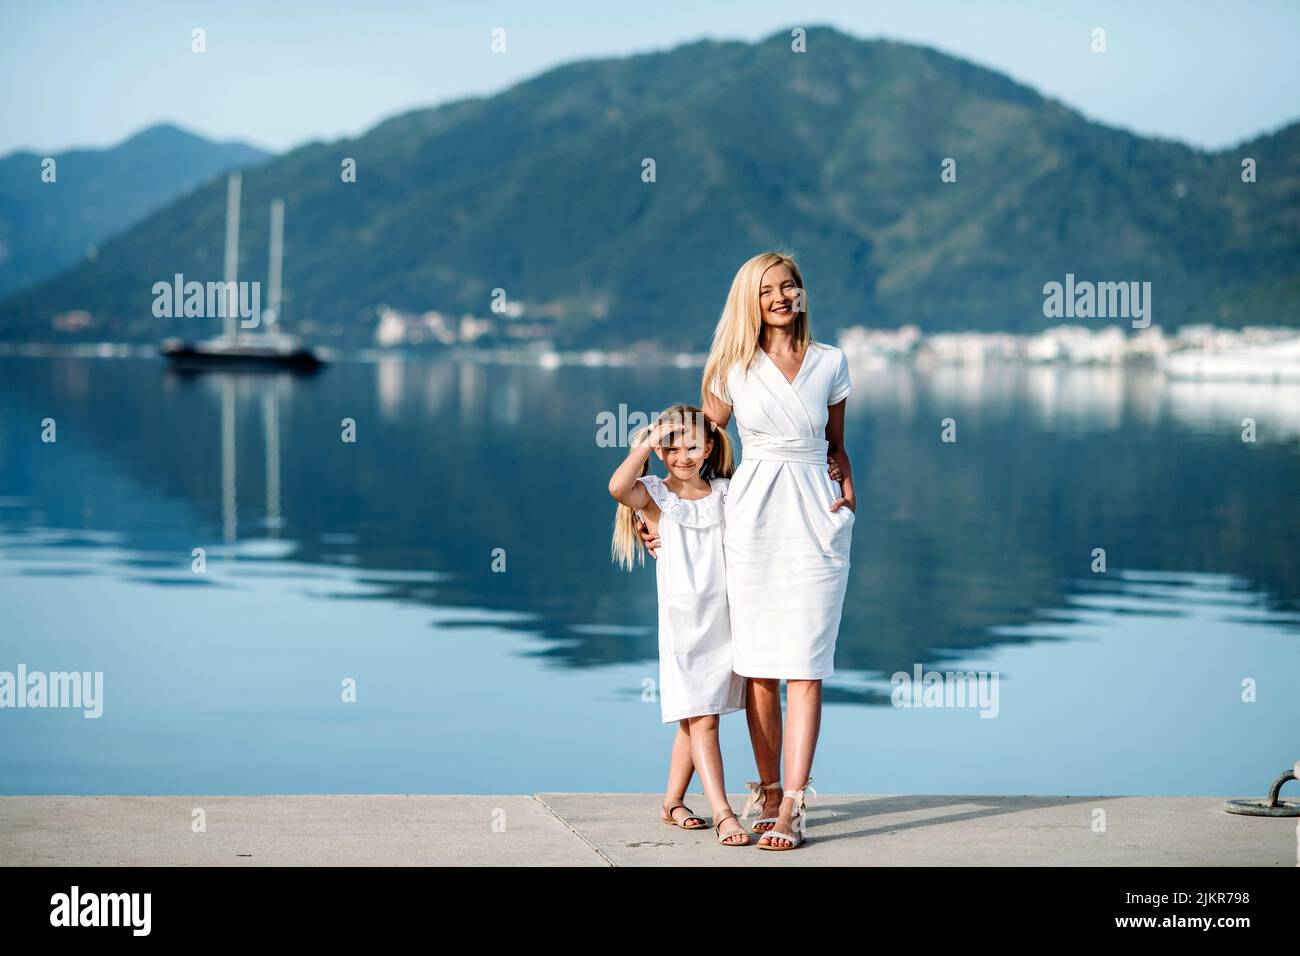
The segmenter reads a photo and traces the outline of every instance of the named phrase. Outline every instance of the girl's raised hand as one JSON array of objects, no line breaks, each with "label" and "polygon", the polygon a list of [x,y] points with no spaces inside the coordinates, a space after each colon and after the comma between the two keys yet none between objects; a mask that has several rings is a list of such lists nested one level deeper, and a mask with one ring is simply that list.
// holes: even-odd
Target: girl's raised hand
[{"label": "girl's raised hand", "polygon": [[641,438],[635,443],[634,447],[639,450],[643,448],[653,448],[661,446],[665,438],[682,427],[681,419],[671,419],[667,417],[661,417],[649,427]]}]

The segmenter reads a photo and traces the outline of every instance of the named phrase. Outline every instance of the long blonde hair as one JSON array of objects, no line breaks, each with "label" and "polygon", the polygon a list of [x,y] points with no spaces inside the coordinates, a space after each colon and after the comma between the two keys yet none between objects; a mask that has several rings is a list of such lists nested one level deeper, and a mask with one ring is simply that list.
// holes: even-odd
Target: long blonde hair
[{"label": "long blonde hair", "polygon": [[712,385],[724,392],[727,375],[736,364],[746,371],[758,356],[762,327],[762,315],[760,297],[761,278],[767,269],[780,263],[787,266],[800,290],[804,290],[801,311],[795,316],[794,339],[798,351],[804,352],[812,341],[806,291],[800,270],[791,256],[776,252],[765,252],[751,258],[742,265],[735,275],[714,334],[701,385],[702,402],[707,402],[712,394]]},{"label": "long blonde hair", "polygon": [[[634,445],[652,430],[659,419],[667,417],[669,421],[682,423],[677,433],[702,421],[704,425],[706,438],[712,442],[712,448],[701,466],[700,475],[706,480],[716,477],[730,478],[734,470],[734,447],[726,430],[719,427],[698,407],[683,403],[677,403],[665,409],[649,424],[637,430],[629,440]],[[635,562],[643,565],[646,548],[635,527],[633,509],[621,502],[617,505],[611,544],[611,559],[629,571],[633,570]],[[641,468],[641,477],[649,473],[649,456]]]}]

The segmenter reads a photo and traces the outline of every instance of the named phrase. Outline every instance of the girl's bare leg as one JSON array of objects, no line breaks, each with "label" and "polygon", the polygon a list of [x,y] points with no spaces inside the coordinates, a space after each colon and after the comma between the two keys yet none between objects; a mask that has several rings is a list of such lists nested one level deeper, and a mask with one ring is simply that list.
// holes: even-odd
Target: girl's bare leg
[{"label": "girl's bare leg", "polygon": [[[718,734],[719,716],[715,714],[689,718],[689,736],[693,761],[698,772],[706,795],[711,805],[715,823],[731,809],[726,793],[723,767]],[[727,844],[744,844],[748,842],[748,833],[732,812],[720,825],[719,834]]]},{"label": "girl's bare leg", "polygon": [[[746,679],[746,714],[759,781],[768,783],[781,780],[782,720],[779,679],[751,678]],[[774,788],[763,792],[764,805],[760,817],[777,817],[781,799],[781,789]]]},{"label": "girl's bare leg", "polygon": [[[822,708],[822,680],[789,680],[787,684],[787,725],[785,735],[786,745],[784,759],[787,789],[797,789],[805,785],[811,773],[811,767],[819,734]],[[783,796],[775,829],[788,833],[792,832],[794,800]],[[770,831],[759,840],[779,846],[789,846],[791,841],[771,835]]]},{"label": "girl's bare leg", "polygon": [[[671,753],[668,780],[663,809],[666,814],[669,808],[681,803],[693,777],[695,769],[692,757],[689,721],[680,720]],[[694,829],[708,826],[702,819],[694,824],[684,822],[688,819],[687,811],[679,807],[670,814],[678,823],[686,823],[685,828]]]}]

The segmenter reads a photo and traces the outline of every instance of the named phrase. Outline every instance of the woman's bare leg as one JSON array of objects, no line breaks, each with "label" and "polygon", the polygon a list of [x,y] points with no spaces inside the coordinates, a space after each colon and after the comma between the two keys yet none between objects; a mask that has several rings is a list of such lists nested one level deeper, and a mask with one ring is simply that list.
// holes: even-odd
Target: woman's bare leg
[{"label": "woman's bare leg", "polygon": [[[805,785],[809,779],[820,728],[822,705],[822,680],[788,680],[787,685],[787,719],[784,760],[787,789],[797,789]],[[783,796],[775,830],[792,834],[794,800]],[[791,841],[771,835],[770,831],[759,841],[779,846],[789,846]]]},{"label": "woman's bare leg", "polygon": [[718,734],[719,716],[715,714],[689,718],[689,736],[693,761],[698,772],[706,795],[710,802],[716,826],[720,817],[727,816],[721,823],[718,834],[729,844],[743,844],[748,842],[748,833],[733,814],[727,815],[731,808],[726,794],[724,774]]},{"label": "woman's bare leg", "polygon": [[[781,780],[782,721],[779,679],[748,678],[746,682],[746,714],[759,781],[768,783]],[[763,808],[760,817],[776,817],[781,799],[781,790],[774,788],[763,792]]]},{"label": "woman's bare leg", "polygon": [[[668,780],[663,809],[666,814],[669,808],[682,802],[695,771],[691,753],[691,743],[688,720],[680,720],[671,753]],[[670,815],[681,824],[688,818],[686,810],[678,808]],[[708,825],[702,821],[695,824],[687,824],[686,828],[691,829],[701,828]]]}]

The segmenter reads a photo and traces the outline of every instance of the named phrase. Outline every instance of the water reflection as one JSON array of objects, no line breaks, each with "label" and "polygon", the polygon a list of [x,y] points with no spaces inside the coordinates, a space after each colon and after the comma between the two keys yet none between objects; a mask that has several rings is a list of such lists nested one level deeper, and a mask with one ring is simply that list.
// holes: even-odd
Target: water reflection
[{"label": "water reflection", "polygon": [[859,408],[865,400],[874,412],[888,410],[902,422],[915,423],[921,393],[929,398],[928,406],[951,415],[962,413],[976,421],[1018,419],[1037,428],[1052,431],[1111,431],[1127,426],[1159,427],[1163,424],[1206,434],[1240,434],[1242,417],[1254,417],[1260,425],[1259,443],[1293,443],[1300,438],[1300,388],[1293,384],[1253,382],[1197,382],[1170,380],[1153,371],[1120,367],[988,366],[943,366],[921,371],[901,364],[877,369],[854,371],[854,400]]},{"label": "water reflection", "polygon": [[[638,698],[656,659],[653,565],[627,575],[608,561],[613,505],[604,488],[624,450],[597,445],[597,414],[698,400],[699,369],[499,366],[393,359],[336,364],[319,376],[173,376],[152,359],[0,359],[0,552],[6,559],[0,592],[9,608],[42,578],[104,621],[154,620],[141,606],[164,606],[182,622],[204,614],[282,653],[360,639],[344,627],[362,628],[369,650],[421,634],[439,645],[411,653],[452,675],[464,660],[519,658],[517,701],[542,705],[560,685],[590,695],[587,713]],[[891,673],[1030,652],[1035,665],[1016,674],[1053,673],[1053,645],[1103,635],[1114,667],[1155,629],[1170,673],[1188,669],[1175,625],[1209,601],[1241,603],[1198,638],[1200,649],[1231,662],[1243,641],[1273,642],[1261,662],[1295,680],[1298,657],[1300,415],[1294,386],[1168,384],[1154,374],[1115,369],[890,368],[856,372],[847,423],[860,504],[841,636],[827,698],[837,706],[886,705]],[[0,647],[7,661],[37,657],[58,615],[23,603]],[[40,421],[58,421],[58,443],[40,442]],[[196,547],[207,549],[208,575],[189,570]],[[1241,442],[1241,419],[1256,419],[1258,442]],[[958,441],[939,441],[944,418],[956,420]],[[355,444],[339,438],[346,417],[358,423]],[[1105,549],[1107,573],[1092,572],[1095,549]],[[505,571],[493,571],[495,549],[504,549]]]},{"label": "water reflection", "polygon": [[[146,548],[166,540],[184,551],[220,540],[287,539],[286,553],[304,562],[436,571],[444,578],[435,600],[455,606],[512,608],[541,619],[568,667],[653,656],[653,641],[605,640],[608,629],[654,620],[652,568],[629,576],[608,566],[607,539],[613,509],[603,487],[622,450],[596,447],[596,413],[626,407],[651,411],[698,389],[698,370],[509,367],[393,360],[340,366],[323,377],[171,376],[151,361],[4,360],[6,492],[34,503],[4,511],[9,530],[53,524],[119,532]],[[1113,572],[1131,567],[1239,573],[1293,608],[1300,586],[1294,551],[1297,389],[1264,385],[1164,385],[1157,377],[1110,369],[888,369],[857,375],[848,431],[861,502],[839,665],[851,669],[888,669],[935,646],[968,647],[988,640],[988,629],[1058,603],[1063,581],[1087,572],[1093,548],[1105,548]],[[57,447],[34,441],[35,423],[50,413],[61,423]],[[1258,444],[1240,442],[1241,418],[1258,420]],[[945,418],[956,420],[957,442],[938,440]],[[358,423],[354,445],[339,438],[345,417]],[[504,547],[507,573],[492,573],[491,554]]]}]

